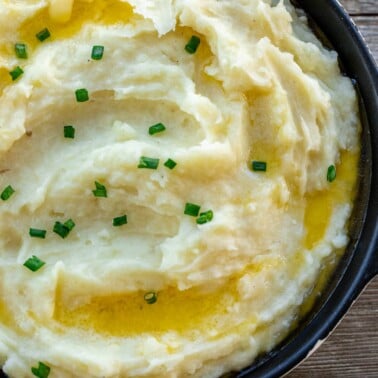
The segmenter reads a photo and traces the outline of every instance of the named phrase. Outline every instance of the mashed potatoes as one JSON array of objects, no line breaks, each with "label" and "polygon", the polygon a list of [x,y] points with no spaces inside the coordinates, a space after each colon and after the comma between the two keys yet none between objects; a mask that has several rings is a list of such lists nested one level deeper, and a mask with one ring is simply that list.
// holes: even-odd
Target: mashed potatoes
[{"label": "mashed potatoes", "polygon": [[0,0],[0,292],[0,364],[10,377],[214,377],[249,364],[259,353],[269,350],[289,332],[326,261],[332,261],[347,243],[347,222],[351,213],[359,157],[358,118],[355,92],[350,81],[339,73],[336,53],[325,49],[288,3],[264,0],[118,0],[32,0],[16,1]]}]

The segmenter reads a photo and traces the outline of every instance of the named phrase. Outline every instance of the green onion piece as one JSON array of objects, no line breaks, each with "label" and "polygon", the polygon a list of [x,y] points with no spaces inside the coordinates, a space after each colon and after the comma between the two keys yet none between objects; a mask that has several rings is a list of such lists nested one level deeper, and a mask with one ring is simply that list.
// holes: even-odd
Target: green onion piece
[{"label": "green onion piece", "polygon": [[75,92],[75,94],[77,102],[85,102],[89,100],[89,97],[88,90],[84,88],[80,88],[82,89],[77,89]]},{"label": "green onion piece", "polygon": [[38,368],[34,367],[31,368],[31,371],[33,375],[39,378],[48,378],[48,377],[50,373],[50,367],[41,362],[38,363]]},{"label": "green onion piece", "polygon": [[46,28],[42,30],[36,34],[36,38],[41,42],[42,42],[49,38],[51,35],[48,29]]},{"label": "green onion piece", "polygon": [[41,267],[45,265],[45,262],[41,260],[37,257],[33,255],[33,256],[26,260],[23,265],[29,269],[34,272],[38,271]]},{"label": "green onion piece", "polygon": [[64,136],[65,138],[69,138],[73,139],[75,136],[75,128],[71,125],[67,125],[65,126],[64,127]]},{"label": "green onion piece", "polygon": [[54,232],[63,238],[63,239],[67,237],[70,232],[75,226],[75,224],[73,220],[72,219],[68,219],[64,224],[58,221],[54,223],[53,232]]},{"label": "green onion piece", "polygon": [[46,236],[46,232],[48,231],[40,229],[30,228],[29,230],[29,234],[31,237],[40,238],[44,239]]},{"label": "green onion piece", "polygon": [[329,182],[333,182],[336,178],[336,167],[334,165],[330,165],[328,168],[327,173],[327,181]]},{"label": "green onion piece", "polygon": [[64,226],[68,228],[71,231],[75,226],[75,224],[73,220],[71,219],[67,220],[64,224]]},{"label": "green onion piece", "polygon": [[124,216],[120,216],[113,219],[113,226],[115,226],[115,227],[127,224],[127,215],[122,215]]},{"label": "green onion piece", "polygon": [[98,45],[96,45],[92,47],[91,59],[92,58],[94,60],[101,60],[103,56],[104,50],[104,46]]},{"label": "green onion piece", "polygon": [[172,169],[170,170],[174,169],[177,164],[175,161],[169,158],[164,164],[164,166],[165,166],[170,169]]},{"label": "green onion piece", "polygon": [[16,43],[15,46],[15,53],[18,58],[22,59],[26,59],[28,58],[27,49],[26,45],[22,43]]},{"label": "green onion piece", "polygon": [[155,292],[149,292],[144,295],[144,299],[147,303],[148,304],[154,304],[157,300],[157,293]]},{"label": "green onion piece", "polygon": [[254,171],[258,171],[265,172],[267,169],[267,163],[263,161],[252,161],[252,170]]},{"label": "green onion piece", "polygon": [[196,217],[198,216],[200,210],[200,206],[195,204],[190,203],[186,203],[185,207],[184,214]]},{"label": "green onion piece", "polygon": [[63,238],[66,238],[68,235],[70,231],[65,225],[58,221],[54,223],[53,232],[54,232]]},{"label": "green onion piece", "polygon": [[201,213],[200,214],[196,221],[197,224],[204,224],[211,221],[213,218],[213,212],[212,210],[208,210],[208,211]]},{"label": "green onion piece", "polygon": [[107,191],[105,186],[100,183],[96,181],[95,182],[96,189],[92,191],[95,197],[102,197],[106,198],[107,196]]},{"label": "green onion piece", "polygon": [[10,186],[12,185],[8,185],[2,192],[0,196],[0,198],[4,201],[8,200],[13,194],[16,191]]},{"label": "green onion piece", "polygon": [[166,129],[165,125],[161,123],[159,123],[154,125],[153,125],[149,127],[149,134],[152,135],[165,131]]},{"label": "green onion piece", "polygon": [[190,39],[188,43],[186,44],[185,49],[188,53],[193,54],[196,52],[198,47],[200,43],[200,38],[196,36],[193,35]]},{"label": "green onion piece", "polygon": [[24,72],[21,67],[17,66],[16,68],[9,72],[10,75],[13,81],[14,81],[20,77]]},{"label": "green onion piece", "polygon": [[159,159],[155,158],[148,157],[142,156],[140,159],[138,166],[138,168],[157,169],[159,164]]}]

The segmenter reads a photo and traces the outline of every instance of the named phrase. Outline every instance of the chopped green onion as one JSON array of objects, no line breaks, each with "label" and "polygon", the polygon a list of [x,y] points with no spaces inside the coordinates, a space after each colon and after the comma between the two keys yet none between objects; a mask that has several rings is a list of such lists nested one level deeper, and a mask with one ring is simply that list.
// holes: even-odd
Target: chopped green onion
[{"label": "chopped green onion", "polygon": [[26,260],[23,265],[29,269],[34,272],[38,271],[41,267],[45,265],[45,262],[41,260],[37,257],[33,255],[33,256]]},{"label": "chopped green onion", "polygon": [[75,226],[75,224],[73,220],[71,219],[67,220],[64,224],[64,226],[68,228],[71,231]]},{"label": "chopped green onion", "polygon": [[89,100],[89,97],[88,90],[84,88],[80,88],[82,89],[77,89],[75,92],[77,102],[85,102]]},{"label": "chopped green onion", "polygon": [[157,300],[157,293],[153,292],[149,292],[144,295],[144,299],[147,303],[148,304],[154,304]]},{"label": "chopped green onion", "polygon": [[0,196],[0,198],[4,201],[8,200],[13,194],[16,191],[10,186],[12,185],[8,185],[2,192]]},{"label": "chopped green onion", "polygon": [[68,219],[64,224],[58,221],[54,223],[53,232],[54,232],[63,238],[63,239],[67,237],[70,232],[75,226],[75,224],[73,220],[72,219]]},{"label": "chopped green onion", "polygon": [[20,77],[24,72],[21,67],[17,66],[16,68],[9,72],[10,75],[13,81],[14,81]]},{"label": "chopped green onion", "polygon": [[92,58],[94,60],[101,60],[103,56],[104,50],[104,46],[96,45],[92,47],[91,59]]},{"label": "chopped green onion", "polygon": [[31,228],[29,230],[29,234],[31,237],[40,238],[44,239],[46,236],[46,230]]},{"label": "chopped green onion", "polygon": [[159,123],[154,125],[153,125],[149,127],[149,134],[152,135],[165,131],[166,129],[165,125],[161,123]]},{"label": "chopped green onion", "polygon": [[200,210],[200,206],[195,204],[190,203],[186,203],[185,207],[184,214],[196,217],[198,216]]},{"label": "chopped green onion", "polygon": [[329,182],[333,182],[336,178],[336,167],[334,165],[330,165],[328,168],[327,173],[327,181]]},{"label": "chopped green onion", "polygon": [[166,166],[168,168],[172,170],[177,164],[175,161],[169,158],[164,164],[164,166]]},{"label": "chopped green onion", "polygon": [[200,38],[196,36],[193,35],[190,39],[188,43],[186,44],[185,49],[188,53],[193,54],[196,52],[198,47],[200,43]]},{"label": "chopped green onion", "polygon": [[159,159],[155,158],[148,157],[142,156],[140,159],[138,166],[138,168],[157,169],[159,164]]},{"label": "chopped green onion", "polygon": [[95,197],[102,197],[106,198],[107,196],[107,192],[106,187],[102,184],[96,181],[95,180],[95,185],[96,189],[92,191]]},{"label": "chopped green onion", "polygon": [[27,59],[28,57],[26,45],[22,43],[16,43],[15,46],[15,52],[17,57],[21,59]]},{"label": "chopped green onion", "polygon": [[252,161],[252,170],[254,171],[258,171],[265,172],[267,169],[267,163],[263,161]]},{"label": "chopped green onion", "polygon": [[54,223],[53,232],[54,232],[63,238],[67,237],[70,231],[65,225],[58,221]]},{"label": "chopped green onion", "polygon": [[115,226],[115,227],[127,224],[127,215],[122,215],[124,216],[120,216],[113,219],[113,226]]},{"label": "chopped green onion", "polygon": [[45,40],[51,36],[51,35],[48,29],[46,28],[42,30],[36,34],[36,38],[41,42],[45,41]]},{"label": "chopped green onion", "polygon": [[75,136],[75,128],[71,125],[67,125],[65,126],[64,127],[64,136],[65,138],[69,138],[73,139]]},{"label": "chopped green onion", "polygon": [[213,218],[213,212],[212,210],[208,210],[208,211],[201,213],[200,214],[196,221],[197,224],[204,224],[211,221]]},{"label": "chopped green onion", "polygon": [[41,362],[39,362],[38,367],[39,368],[33,367],[31,369],[32,374],[38,378],[48,378],[48,377],[50,373],[50,367]]}]

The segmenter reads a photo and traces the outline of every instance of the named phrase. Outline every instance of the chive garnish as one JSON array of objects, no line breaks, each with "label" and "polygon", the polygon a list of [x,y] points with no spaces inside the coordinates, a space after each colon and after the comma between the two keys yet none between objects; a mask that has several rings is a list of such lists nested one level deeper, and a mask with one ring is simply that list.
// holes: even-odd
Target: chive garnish
[{"label": "chive garnish", "polygon": [[92,58],[94,60],[101,60],[103,56],[104,50],[104,46],[98,45],[96,45],[92,47],[91,59]]},{"label": "chive garnish", "polygon": [[27,52],[27,48],[25,44],[21,43],[16,43],[15,46],[15,53],[17,57],[18,58],[23,59],[27,59],[28,57]]},{"label": "chive garnish", "polygon": [[36,34],[36,38],[41,42],[45,41],[45,40],[51,36],[51,35],[48,29],[46,28],[45,28]]},{"label": "chive garnish", "polygon": [[115,227],[127,224],[127,215],[122,215],[124,216],[121,216],[113,218],[113,226],[115,226]]},{"label": "chive garnish", "polygon": [[14,81],[20,77],[24,72],[21,67],[18,66],[11,71],[9,73],[13,81]]},{"label": "chive garnish", "polygon": [[96,189],[91,191],[93,193],[95,197],[102,197],[106,198],[107,196],[107,192],[106,187],[102,184],[96,181],[95,180],[95,185]]},{"label": "chive garnish", "polygon": [[54,232],[63,238],[63,239],[67,237],[70,232],[75,226],[74,220],[70,219],[63,223],[56,221],[53,228],[53,232]]},{"label": "chive garnish", "polygon": [[169,158],[164,164],[164,166],[165,166],[170,169],[172,169],[170,170],[174,169],[177,164],[175,161]]},{"label": "chive garnish", "polygon": [[71,219],[67,220],[64,224],[64,226],[68,228],[71,231],[75,226],[75,224],[73,220]]},{"label": "chive garnish", "polygon": [[149,134],[152,135],[165,131],[166,129],[165,125],[161,123],[158,123],[149,127]]},{"label": "chive garnish", "polygon": [[30,228],[29,230],[29,234],[31,237],[40,238],[44,239],[46,236],[46,230],[40,229]]},{"label": "chive garnish", "polygon": [[11,185],[8,185],[2,192],[0,196],[0,198],[4,201],[8,200],[13,194],[15,191],[12,187]]},{"label": "chive garnish", "polygon": [[190,39],[188,43],[186,44],[185,49],[188,53],[193,54],[196,52],[198,47],[200,43],[200,38],[196,36],[193,35]]},{"label": "chive garnish", "polygon": [[33,256],[29,258],[25,261],[23,265],[30,270],[34,272],[38,271],[41,267],[45,265],[45,262],[41,260],[37,257],[34,254]]},{"label": "chive garnish", "polygon": [[208,211],[200,213],[200,214],[196,221],[197,224],[204,224],[211,221],[213,218],[213,212],[212,210],[208,210]]},{"label": "chive garnish", "polygon": [[89,94],[87,89],[83,88],[79,89],[78,88],[75,92],[75,94],[77,102],[85,102],[89,100]]},{"label": "chive garnish", "polygon": [[138,168],[157,169],[159,164],[159,159],[149,157],[141,156],[140,159],[138,166]]},{"label": "chive garnish", "polygon": [[64,127],[64,136],[65,138],[69,138],[73,139],[75,136],[75,128],[71,125],[67,125],[65,126]]},{"label": "chive garnish", "polygon": [[330,165],[328,168],[327,173],[327,181],[329,182],[333,182],[336,178],[336,167],[334,165]]},{"label": "chive garnish", "polygon": [[54,223],[53,232],[54,232],[63,238],[65,238],[69,233],[69,229],[62,224],[62,223],[58,221]]},{"label": "chive garnish", "polygon": [[36,367],[32,367],[31,370],[32,374],[38,378],[48,378],[48,377],[50,373],[50,367],[45,364],[39,361],[37,369]]},{"label": "chive garnish", "polygon": [[157,300],[157,293],[155,292],[149,292],[144,295],[144,300],[145,300],[147,304],[154,304]]},{"label": "chive garnish", "polygon": [[263,161],[252,161],[252,170],[255,171],[265,172],[267,169],[267,163]]},{"label": "chive garnish", "polygon": [[184,214],[196,217],[198,216],[200,210],[200,206],[192,203],[186,203],[185,207]]}]

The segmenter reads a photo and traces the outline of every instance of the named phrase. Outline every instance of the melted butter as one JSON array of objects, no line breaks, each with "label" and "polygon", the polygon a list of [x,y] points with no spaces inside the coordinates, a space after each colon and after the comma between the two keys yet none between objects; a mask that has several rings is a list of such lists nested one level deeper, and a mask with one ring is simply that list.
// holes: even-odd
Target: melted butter
[{"label": "melted butter", "polygon": [[2,67],[0,67],[0,96],[2,95],[4,88],[8,85],[12,83],[11,77],[8,70]]},{"label": "melted butter", "polygon": [[29,49],[38,46],[41,42],[37,39],[35,35],[44,28],[48,28],[51,34],[51,40],[56,40],[69,38],[78,33],[84,24],[91,22],[96,22],[97,24],[110,25],[118,23],[127,23],[133,15],[133,8],[127,3],[116,0],[94,0],[90,3],[79,1],[75,1],[72,8],[72,12],[68,22],[64,23],[54,21],[50,16],[49,8],[45,8],[36,14],[31,18],[25,21],[20,28],[20,34],[19,39],[28,45]]},{"label": "melted butter", "polygon": [[14,317],[13,316],[7,305],[3,302],[5,301],[0,300],[0,323],[8,327],[12,326],[15,327]]},{"label": "melted butter", "polygon": [[337,176],[333,182],[328,184],[328,189],[306,196],[306,205],[304,222],[307,233],[305,239],[305,247],[309,249],[313,248],[324,236],[330,221],[334,208],[338,205],[345,203],[352,203],[355,195],[355,189],[358,173],[358,168],[359,154],[346,151],[342,151],[339,163],[336,168]]},{"label": "melted butter", "polygon": [[144,292],[138,292],[102,297],[94,297],[87,303],[75,308],[71,308],[58,298],[54,315],[55,320],[66,326],[93,330],[98,333],[116,336],[130,336],[143,333],[160,333],[172,330],[179,332],[189,331],[195,329],[214,328],[212,315],[225,313],[231,298],[236,298],[236,279],[232,279],[226,284],[212,293],[205,293],[195,288],[180,292],[177,288],[170,287],[158,292],[157,302],[153,304],[147,304],[144,300]]}]

